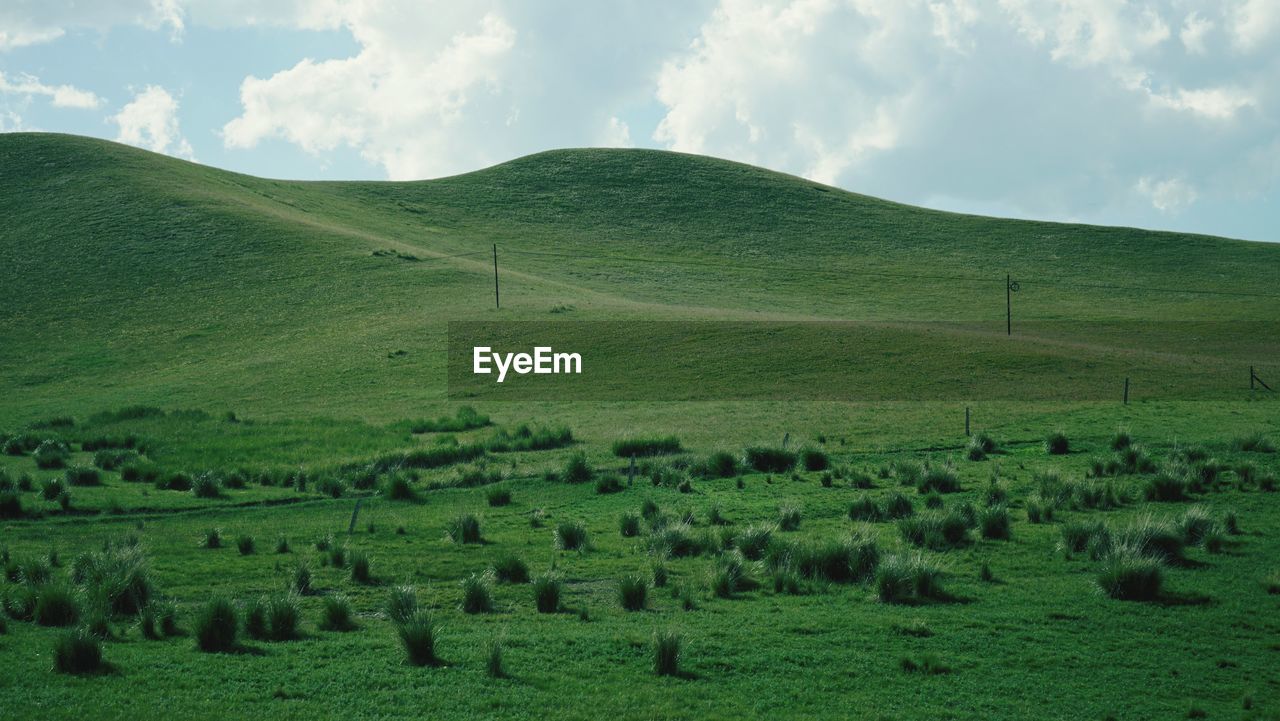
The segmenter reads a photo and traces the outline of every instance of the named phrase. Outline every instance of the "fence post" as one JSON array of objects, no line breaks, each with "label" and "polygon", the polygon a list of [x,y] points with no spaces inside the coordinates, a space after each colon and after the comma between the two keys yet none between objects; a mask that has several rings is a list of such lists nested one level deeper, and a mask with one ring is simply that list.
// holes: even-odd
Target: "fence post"
[{"label": "fence post", "polygon": [[364,499],[360,498],[356,502],[350,521],[348,531],[349,535],[353,533],[355,528],[362,503]]},{"label": "fence post", "polygon": [[1124,381],[1123,402],[1124,405],[1128,405],[1129,399],[1129,391],[1130,381],[1127,376]]},{"label": "fence post", "polygon": [[971,435],[970,428],[970,407],[966,406],[965,409],[965,434],[967,437]]}]

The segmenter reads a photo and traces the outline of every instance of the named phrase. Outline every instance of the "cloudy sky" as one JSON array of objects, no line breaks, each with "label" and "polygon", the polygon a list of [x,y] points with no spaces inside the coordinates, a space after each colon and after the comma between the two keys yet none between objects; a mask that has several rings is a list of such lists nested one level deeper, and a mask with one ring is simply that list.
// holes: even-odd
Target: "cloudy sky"
[{"label": "cloudy sky", "polygon": [[416,179],[459,173],[552,147],[639,146],[715,155],[773,168],[894,200],[957,211],[1174,229],[1280,242],[1280,0],[634,0],[472,0],[449,2],[418,0],[94,0],[5,0],[0,6],[0,131],[47,130],[99,136],[233,170],[274,177]]}]

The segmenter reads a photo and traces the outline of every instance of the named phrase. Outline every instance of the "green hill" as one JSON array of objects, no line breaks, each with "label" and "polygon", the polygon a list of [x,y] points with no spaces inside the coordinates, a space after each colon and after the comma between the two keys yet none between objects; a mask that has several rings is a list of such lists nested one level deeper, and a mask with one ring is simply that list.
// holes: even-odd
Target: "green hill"
[{"label": "green hill", "polygon": [[[442,322],[452,319],[640,318],[973,321],[997,334],[1003,330],[1005,273],[1018,279],[1017,320],[1271,320],[1280,306],[1280,246],[1172,233],[996,219],[937,212],[884,201],[745,165],[702,157],[648,150],[567,150],[542,153],[465,175],[424,182],[297,182],[260,179],[210,168],[100,140],[51,134],[0,134],[0,267],[7,269],[0,300],[8,311],[0,326],[0,385],[9,400],[2,420],[25,420],[43,413],[84,412],[136,402],[184,406],[230,406],[266,415],[306,413],[386,419],[408,416],[443,398]],[[492,310],[492,245],[498,245],[504,308]],[[1190,352],[1213,352],[1227,339],[1202,330]],[[1098,341],[1096,332],[1056,329],[1058,339]],[[1100,347],[1133,345],[1116,330]],[[1264,361],[1252,355],[1228,360],[1235,365]]]},{"label": "green hill", "polygon": [[[1280,389],[1280,246],[1157,232],[970,217],[904,206],[731,162],[656,151],[571,150],[543,153],[463,176],[415,183],[304,183],[251,178],[88,138],[0,133],[0,718],[188,718],[769,718],[1274,718],[1277,706],[1276,621],[1280,535],[1277,395],[1248,391],[1250,365]],[[597,345],[614,400],[584,397],[572,376],[550,394],[499,398],[493,384],[478,385],[465,404],[446,398],[446,324],[499,319],[561,321],[552,337],[513,323],[491,336],[520,348],[547,337]],[[1005,335],[1006,274],[1016,280],[1013,334]],[[498,248],[503,307],[493,308],[493,246]],[[857,383],[871,392],[853,403],[826,394]],[[664,371],[702,353],[715,356],[680,376]]]}]

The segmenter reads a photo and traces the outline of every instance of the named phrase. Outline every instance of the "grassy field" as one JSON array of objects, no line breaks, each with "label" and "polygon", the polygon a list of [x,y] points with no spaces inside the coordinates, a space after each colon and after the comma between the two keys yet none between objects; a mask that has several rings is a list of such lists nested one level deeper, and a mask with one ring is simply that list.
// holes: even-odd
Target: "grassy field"
[{"label": "grassy field", "polygon": [[[1178,234],[961,216],[900,205],[725,161],[654,151],[571,150],[538,154],[468,175],[417,183],[305,183],[250,178],[83,137],[0,133],[0,393],[0,596],[0,718],[525,718],[1280,718],[1280,457],[1280,414],[1273,394],[1248,391],[1248,367],[1280,388],[1274,321],[1280,308],[1280,246]],[[920,401],[701,400],[694,402],[470,399],[471,412],[446,397],[445,324],[457,320],[863,322],[881,354],[858,358],[857,383],[881,388],[908,369],[922,376]],[[1083,373],[1135,379],[1132,403],[1101,399]],[[1038,365],[1075,374],[1047,396],[1022,387]],[[1014,336],[1004,336],[1005,273],[1017,280]],[[717,343],[712,336],[644,351],[657,359]],[[231,603],[237,635],[220,634],[211,598]],[[676,438],[651,457],[613,444]],[[498,245],[503,309],[493,309],[492,247]],[[640,373],[626,390],[639,399],[663,377]],[[535,596],[559,588],[560,599],[540,613]],[[660,662],[673,637],[680,648],[674,669]],[[418,612],[399,615],[391,602],[412,597]],[[1048,452],[1053,432],[1066,438],[1066,453]],[[841,357],[813,377],[839,377]],[[529,580],[494,578],[524,565]],[[964,435],[967,406],[976,440]]]}]

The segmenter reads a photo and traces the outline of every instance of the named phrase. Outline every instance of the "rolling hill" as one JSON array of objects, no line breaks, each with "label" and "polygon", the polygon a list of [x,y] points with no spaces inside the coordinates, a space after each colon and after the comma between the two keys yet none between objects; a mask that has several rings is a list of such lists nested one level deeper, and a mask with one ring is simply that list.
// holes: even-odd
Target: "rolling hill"
[{"label": "rolling hill", "polygon": [[[1264,362],[1267,346],[1222,350],[1239,336],[1236,328],[1214,331],[1222,321],[1272,320],[1280,305],[1280,245],[1140,230],[995,219],[946,213],[892,203],[741,164],[695,156],[648,150],[565,150],[540,153],[465,175],[423,182],[298,182],[260,179],[206,167],[104,141],[68,135],[0,134],[0,266],[6,270],[0,289],[0,387],[8,398],[1,420],[18,421],[49,413],[90,411],[137,402],[182,406],[229,406],[266,416],[304,413],[389,420],[443,400],[443,329],[445,320],[544,319],[860,320],[965,323],[979,345],[1003,333],[1005,273],[1018,280],[1017,321],[1062,321],[1021,339],[1061,342],[1061,354],[1159,351],[1179,355],[1184,366],[1206,353],[1233,367]],[[492,247],[498,245],[503,309],[493,310]],[[1131,338],[1137,326],[1163,328],[1151,341]],[[1186,320],[1204,321],[1193,335],[1169,329]]]}]

